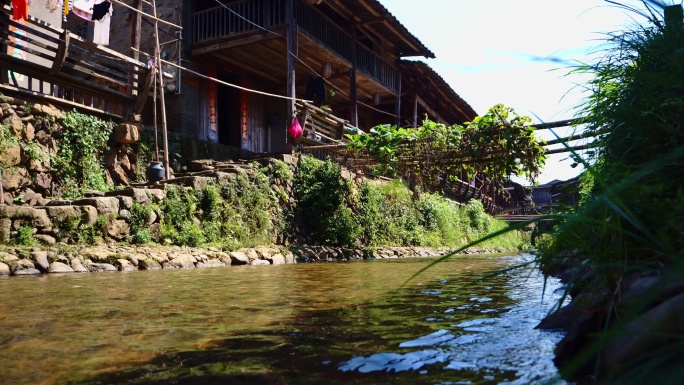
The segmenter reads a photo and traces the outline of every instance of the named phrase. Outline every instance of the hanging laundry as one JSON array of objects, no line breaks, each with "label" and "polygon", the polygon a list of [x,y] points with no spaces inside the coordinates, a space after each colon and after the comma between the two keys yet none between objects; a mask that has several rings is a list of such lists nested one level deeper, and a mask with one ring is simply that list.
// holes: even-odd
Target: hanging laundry
[{"label": "hanging laundry", "polygon": [[309,79],[306,90],[305,99],[313,101],[315,106],[320,106],[327,96],[324,77],[319,76]]},{"label": "hanging laundry", "polygon": [[107,13],[110,13],[111,3],[108,1],[104,1],[102,2],[93,6],[92,19],[94,21],[103,19]]},{"label": "hanging laundry", "polygon": [[95,0],[76,0],[72,1],[73,5],[72,10],[74,14],[88,21],[92,21],[92,12]]},{"label": "hanging laundry", "polygon": [[52,13],[60,7],[60,0],[47,0],[45,4],[45,8],[47,9]]},{"label": "hanging laundry", "polygon": [[64,0],[63,7],[63,21],[66,22],[67,20],[67,14],[68,16],[70,9],[71,11],[72,4],[71,6],[70,0]]},{"label": "hanging laundry", "polygon": [[[110,28],[111,16],[113,12],[112,4],[108,1],[104,0],[96,0],[98,3],[93,6],[96,6],[102,4],[106,4],[107,6],[106,11],[100,19],[94,20],[94,30],[93,43],[100,45],[108,45],[109,43]],[[100,12],[98,8],[98,12]]]},{"label": "hanging laundry", "polygon": [[13,12],[12,19],[17,20],[26,20],[28,17],[28,7],[27,0],[11,0]]}]

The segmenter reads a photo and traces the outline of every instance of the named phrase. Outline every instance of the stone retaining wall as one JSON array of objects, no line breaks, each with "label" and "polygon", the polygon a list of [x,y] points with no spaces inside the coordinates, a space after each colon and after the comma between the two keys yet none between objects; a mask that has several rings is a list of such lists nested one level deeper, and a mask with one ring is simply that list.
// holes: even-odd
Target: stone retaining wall
[{"label": "stone retaining wall", "polygon": [[[369,259],[420,257],[431,257],[445,254],[450,250],[415,247],[390,247],[373,250],[353,249],[319,246],[303,246],[291,249],[272,247],[243,248],[233,251],[224,251],[216,247],[196,248],[173,246],[146,246],[109,245],[76,247],[67,251],[62,247],[22,249],[18,248],[9,248],[4,252],[0,252],[0,276],[14,276],[65,273],[103,272],[218,267],[238,265],[272,265],[317,262],[330,262]],[[464,252],[468,254],[486,252],[494,252],[494,250],[472,250]]]},{"label": "stone retaining wall", "polygon": [[[91,193],[85,198],[74,200],[48,200],[41,197],[42,205],[32,206],[24,205],[20,206],[0,205],[0,244],[7,243],[10,239],[17,236],[20,228],[27,226],[32,228],[34,238],[46,245],[52,245],[63,239],[65,225],[75,229],[78,225],[94,226],[100,216],[108,218],[106,222],[105,237],[111,241],[122,241],[129,233],[129,226],[126,219],[130,217],[130,211],[134,202],[144,205],[161,202],[164,198],[165,192],[159,188],[128,188],[104,193]],[[158,224],[159,218],[152,218],[150,225]]]}]

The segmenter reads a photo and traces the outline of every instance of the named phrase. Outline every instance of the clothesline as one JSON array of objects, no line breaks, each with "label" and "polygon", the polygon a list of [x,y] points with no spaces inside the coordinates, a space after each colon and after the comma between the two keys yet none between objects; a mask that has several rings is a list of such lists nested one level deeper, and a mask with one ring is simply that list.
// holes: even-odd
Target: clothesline
[{"label": "clothesline", "polygon": [[[171,23],[159,18],[153,16],[143,11],[141,11],[126,4],[119,0],[110,0],[125,7],[144,16],[157,21],[171,26],[180,30],[184,30],[181,26]],[[149,2],[145,1],[146,3],[150,4]]]},{"label": "clothesline", "polygon": [[[218,0],[213,0],[219,5],[237,17],[254,26],[264,31],[285,39],[286,37],[280,34],[258,24],[246,18]],[[316,75],[324,79],[325,83],[345,96],[350,96],[345,91],[338,87],[330,81],[326,79],[316,70],[311,67],[294,53],[288,50],[288,54],[293,57],[301,64]],[[369,105],[360,101],[357,101],[358,104],[375,111],[379,113],[385,114],[395,118],[399,116],[395,114],[384,111]]]},{"label": "clothesline", "polygon": [[[165,60],[161,59],[160,60],[163,64],[171,66],[190,73],[197,76],[228,86],[234,88],[248,92],[264,95],[266,96],[290,100],[312,103],[312,101],[304,99],[291,97],[269,93],[248,88],[240,86],[217,79],[213,77],[202,74],[181,66]],[[149,54],[133,47],[130,48],[144,55],[150,56]]]}]

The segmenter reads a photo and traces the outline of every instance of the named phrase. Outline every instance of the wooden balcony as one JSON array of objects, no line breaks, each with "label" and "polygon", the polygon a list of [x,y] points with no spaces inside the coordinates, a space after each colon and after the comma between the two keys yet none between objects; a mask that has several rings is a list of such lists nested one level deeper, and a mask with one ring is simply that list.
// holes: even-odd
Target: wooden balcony
[{"label": "wooden balcony", "polygon": [[0,55],[0,66],[3,76],[0,91],[31,97],[39,97],[49,102],[109,116],[115,118],[122,118],[127,112],[141,110],[149,93],[150,70],[143,63],[104,47],[82,40],[68,31],[57,28],[32,17],[25,21],[11,20],[11,9],[6,4],[0,8],[0,41],[4,47]]},{"label": "wooden balcony", "polygon": [[[303,1],[297,0],[295,4],[295,17],[299,33],[334,55],[349,67],[355,65],[358,73],[367,77],[394,94],[398,92],[400,84],[398,68],[384,60],[372,50],[356,40],[347,32],[316,9]],[[244,38],[264,31],[260,27],[280,33],[285,29],[285,0],[245,0],[238,2],[193,13],[192,31],[193,41],[196,47],[206,47],[212,45],[217,48],[222,47],[218,42]],[[254,42],[262,40],[254,38]]]}]

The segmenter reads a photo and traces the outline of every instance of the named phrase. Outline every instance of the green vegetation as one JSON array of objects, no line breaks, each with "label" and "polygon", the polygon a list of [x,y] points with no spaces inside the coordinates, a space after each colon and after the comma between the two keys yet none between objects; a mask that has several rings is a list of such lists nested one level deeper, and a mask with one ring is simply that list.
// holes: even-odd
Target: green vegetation
[{"label": "green vegetation", "polygon": [[[271,188],[268,168],[255,171],[253,178],[243,174],[237,174],[223,185],[209,185],[200,190],[168,186],[166,198],[159,210],[162,215],[160,241],[164,243],[193,246],[204,244],[220,244],[230,248],[273,243],[274,223],[279,223],[279,214],[277,208],[278,198]],[[142,229],[142,219],[148,216],[145,210],[134,207],[131,219],[132,238],[142,244],[147,236]]]},{"label": "green vegetation", "polygon": [[[299,171],[295,179],[299,211],[310,231],[310,238],[317,243],[345,246],[458,246],[507,226],[503,223],[495,220],[487,215],[480,201],[472,201],[462,206],[437,194],[424,193],[414,200],[414,195],[404,183],[398,180],[378,184],[365,180],[357,189],[353,183],[340,177],[340,167],[329,160],[321,161],[305,155],[300,161]],[[525,246],[521,236],[516,230],[498,239],[489,241],[482,246],[509,250]]]},{"label": "green vegetation", "polygon": [[25,145],[23,149],[24,153],[27,155],[30,160],[34,160],[42,162],[45,160],[45,154],[39,145],[35,142],[30,142]]},{"label": "green vegetation", "polygon": [[18,230],[18,235],[14,238],[11,239],[10,244],[21,246],[33,246],[36,241],[33,236],[33,228],[30,226],[21,226]]},{"label": "green vegetation", "polygon": [[74,197],[81,196],[84,189],[93,189],[107,192],[109,188],[106,183],[104,171],[103,151],[107,148],[106,144],[113,129],[114,123],[103,121],[93,116],[80,113],[75,110],[64,114],[60,119],[64,128],[61,134],[58,152],[52,156],[52,171],[62,188],[62,195],[66,197]]},{"label": "green vegetation", "polygon": [[[684,69],[681,65],[684,37],[680,12],[671,25],[664,25],[656,14],[652,12],[649,26],[611,35],[604,56],[597,64],[582,66],[577,71],[594,74],[594,79],[587,85],[590,92],[581,112],[588,131],[596,136],[597,147],[580,182],[582,198],[580,207],[574,212],[557,216],[563,219],[551,237],[542,242],[540,261],[545,272],[555,272],[568,255],[581,264],[584,273],[572,280],[570,290],[574,293],[590,293],[595,298],[593,311],[603,311],[605,315],[599,332],[575,353],[576,358],[564,372],[571,375],[580,368],[590,367],[602,379],[618,374],[604,372],[595,354],[606,347],[610,339],[624,334],[622,327],[641,314],[638,308],[647,309],[646,300],[629,306],[620,303],[623,286],[639,274],[653,274],[662,277],[662,286],[684,280],[684,228],[681,221],[684,216],[684,190],[681,184],[684,173]],[[634,362],[632,373],[620,373],[620,383],[652,381],[664,383],[676,377],[668,376],[679,364],[684,348],[684,339],[679,335],[672,335],[660,348],[641,352],[629,358]],[[662,341],[660,331],[653,329],[647,337]],[[651,293],[655,299],[660,293]]]},{"label": "green vegetation", "polygon": [[142,244],[149,243],[152,239],[152,234],[149,228],[150,218],[155,215],[156,205],[142,205],[136,202],[133,205],[131,209],[131,215],[128,221],[130,228],[130,233],[128,241],[135,244]]},{"label": "green vegetation", "polygon": [[[17,143],[18,139],[12,130],[9,124],[0,124],[0,153],[4,154],[7,148],[16,143]],[[7,160],[4,156],[0,158],[0,167],[5,168],[11,167]]]},{"label": "green vegetation", "polygon": [[394,177],[411,177],[419,185],[436,186],[446,175],[450,178],[471,178],[476,172],[484,174],[490,180],[506,180],[511,174],[525,176],[534,181],[545,161],[545,151],[540,140],[533,134],[533,129],[527,126],[532,120],[528,117],[518,115],[511,109],[499,104],[491,108],[487,113],[462,126],[458,125],[448,126],[427,120],[418,128],[399,128],[395,126],[378,126],[371,129],[370,134],[347,135],[351,142],[348,146],[359,158],[371,157],[374,161],[371,171]]}]

